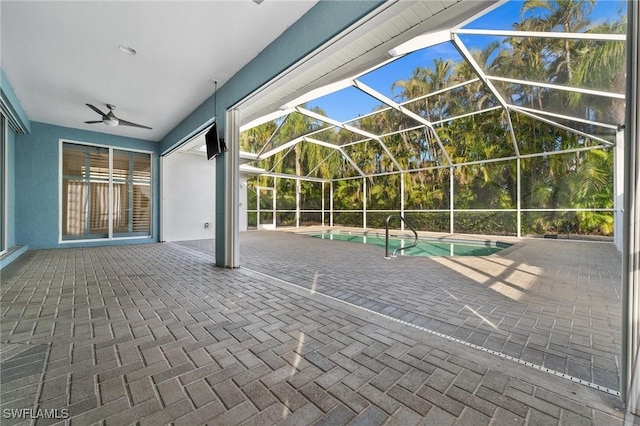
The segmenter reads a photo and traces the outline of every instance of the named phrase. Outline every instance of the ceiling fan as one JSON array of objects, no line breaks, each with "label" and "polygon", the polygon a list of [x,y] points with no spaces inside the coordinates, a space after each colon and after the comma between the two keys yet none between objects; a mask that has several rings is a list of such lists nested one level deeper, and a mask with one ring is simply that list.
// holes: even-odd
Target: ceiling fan
[{"label": "ceiling fan", "polygon": [[153,129],[150,127],[130,122],[116,117],[113,111],[116,107],[111,104],[106,104],[106,106],[109,110],[109,112],[105,114],[96,107],[92,105],[87,103],[86,105],[101,116],[102,118],[101,120],[91,121],[85,121],[86,124],[90,124],[103,123],[107,125],[112,127],[120,125],[125,126],[135,127],[147,129]]}]

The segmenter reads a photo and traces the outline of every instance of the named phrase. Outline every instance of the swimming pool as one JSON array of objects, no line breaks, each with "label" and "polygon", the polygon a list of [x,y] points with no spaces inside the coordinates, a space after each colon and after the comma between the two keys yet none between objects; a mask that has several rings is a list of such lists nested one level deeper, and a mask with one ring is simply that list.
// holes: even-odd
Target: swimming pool
[{"label": "swimming pool", "polygon": [[[448,241],[420,239],[416,247],[398,251],[398,255],[413,256],[488,256],[510,246],[510,244],[487,241]],[[306,234],[314,238],[318,238],[327,240],[342,241],[374,245],[385,249],[385,238],[360,234],[332,233],[323,232]],[[413,238],[402,238],[394,237],[389,239],[390,254],[395,249],[410,245],[414,242]]]}]

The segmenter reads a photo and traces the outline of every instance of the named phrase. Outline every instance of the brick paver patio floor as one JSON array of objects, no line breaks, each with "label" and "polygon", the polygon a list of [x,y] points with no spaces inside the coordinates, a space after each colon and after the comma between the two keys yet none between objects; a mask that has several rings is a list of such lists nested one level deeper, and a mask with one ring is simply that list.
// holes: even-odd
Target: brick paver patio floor
[{"label": "brick paver patio floor", "polygon": [[[251,232],[241,234],[242,268],[235,270],[214,268],[208,241],[88,248],[29,251],[1,272],[1,424],[30,423],[25,417],[37,417],[35,424],[288,424],[292,425],[463,424],[623,424],[619,398],[610,392],[617,389],[620,317],[620,258],[610,244],[527,240],[498,255],[485,258],[399,258],[385,261],[378,248],[321,240],[287,233]],[[541,371],[546,369],[574,377],[574,381]],[[608,392],[576,382],[595,382]]]}]

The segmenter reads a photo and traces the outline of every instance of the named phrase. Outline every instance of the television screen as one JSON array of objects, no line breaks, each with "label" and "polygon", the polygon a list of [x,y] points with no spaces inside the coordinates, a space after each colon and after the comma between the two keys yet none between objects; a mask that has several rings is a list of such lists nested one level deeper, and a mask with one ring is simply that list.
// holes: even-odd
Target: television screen
[{"label": "television screen", "polygon": [[210,129],[205,135],[206,147],[208,161],[220,154],[226,151],[226,146],[223,140],[218,138],[217,127],[215,122]]}]

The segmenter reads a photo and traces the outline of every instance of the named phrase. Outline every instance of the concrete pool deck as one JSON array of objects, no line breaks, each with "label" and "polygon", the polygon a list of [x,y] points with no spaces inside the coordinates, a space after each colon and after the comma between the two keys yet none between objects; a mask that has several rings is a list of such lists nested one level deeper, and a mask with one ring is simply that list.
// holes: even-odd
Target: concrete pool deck
[{"label": "concrete pool deck", "polygon": [[[617,391],[620,335],[620,258],[612,244],[569,241],[525,240],[502,252],[483,258],[400,258],[384,260],[380,248],[344,242],[321,240],[286,232],[254,231],[241,233],[241,269],[231,270],[212,267],[212,240],[127,246],[29,251],[2,271],[1,304],[1,409],[22,408],[66,409],[72,424],[319,424],[624,424]],[[4,417],[2,424],[20,423],[19,419]],[[37,424],[49,424],[57,421],[38,419]]]}]

